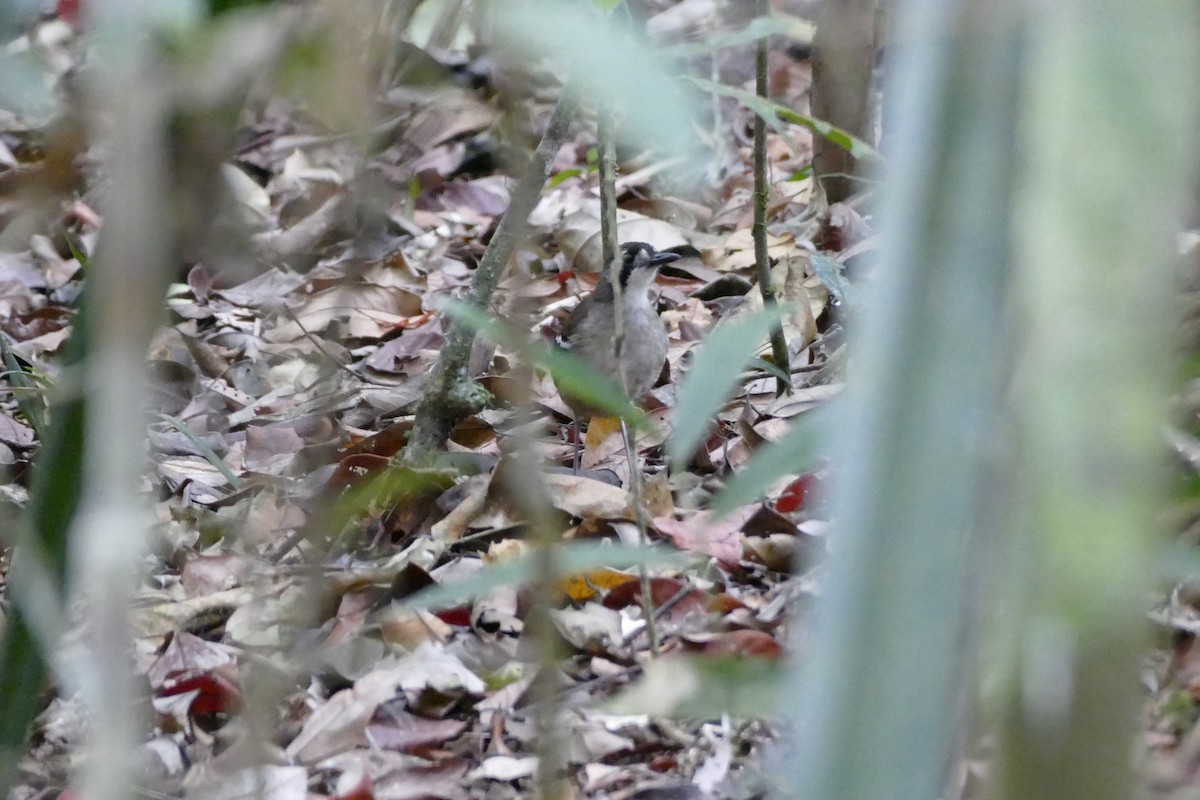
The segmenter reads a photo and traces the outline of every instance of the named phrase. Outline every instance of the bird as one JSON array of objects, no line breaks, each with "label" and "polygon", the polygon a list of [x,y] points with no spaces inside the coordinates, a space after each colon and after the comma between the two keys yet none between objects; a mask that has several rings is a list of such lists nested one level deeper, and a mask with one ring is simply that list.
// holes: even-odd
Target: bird
[{"label": "bird", "polygon": [[[619,248],[620,270],[605,269],[594,291],[577,305],[568,317],[556,342],[559,347],[580,359],[591,368],[622,383],[630,398],[637,402],[653,387],[661,372],[668,350],[668,334],[651,301],[650,290],[660,267],[679,258],[679,254],[658,251],[646,242],[624,242]],[[576,429],[597,413],[597,409],[560,389],[560,394],[573,413]],[[621,352],[617,354],[617,293],[612,283],[613,271],[618,274],[622,312],[622,335]]]}]

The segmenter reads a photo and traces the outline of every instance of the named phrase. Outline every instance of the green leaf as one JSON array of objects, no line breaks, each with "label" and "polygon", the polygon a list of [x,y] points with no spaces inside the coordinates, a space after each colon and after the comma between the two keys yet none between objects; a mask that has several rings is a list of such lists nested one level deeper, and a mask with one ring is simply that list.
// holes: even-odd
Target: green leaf
[{"label": "green leaf", "polygon": [[19,408],[37,435],[39,441],[43,441],[46,434],[46,421],[44,411],[44,402],[38,395],[46,390],[38,384],[53,385],[48,377],[30,368],[26,370],[16,357],[4,336],[0,336],[0,352],[5,370],[0,373],[0,379],[6,380],[10,385]]},{"label": "green leaf", "polygon": [[[67,598],[70,566],[70,530],[80,499],[83,471],[86,404],[82,391],[64,392],[54,406],[32,478],[26,530],[18,541],[16,550],[18,558],[38,562],[42,570],[50,576],[60,600]],[[40,652],[32,624],[41,609],[27,609],[20,592],[14,594],[6,630],[0,636],[0,788],[9,786],[15,766],[25,754],[28,728],[41,707],[41,688],[47,681],[49,653]],[[68,370],[78,374],[89,355],[92,306],[85,286],[64,358]],[[70,374],[60,383],[70,385],[81,377]]]},{"label": "green leaf", "polygon": [[609,415],[622,418],[635,427],[646,430],[648,423],[643,412],[628,397],[612,377],[601,374],[578,358],[565,351],[540,341],[532,341],[511,327],[491,318],[483,311],[468,303],[450,300],[439,308],[442,312],[486,335],[494,341],[521,354],[526,360],[550,373],[559,389]]},{"label": "green leaf", "polygon": [[740,471],[734,474],[712,503],[712,510],[718,515],[723,515],[760,498],[774,482],[783,477],[808,471],[817,465],[823,456],[824,432],[829,425],[830,408],[826,407],[796,417],[787,433],[783,437],[760,448]]},{"label": "green leaf", "polygon": [[185,437],[212,466],[217,469],[227,481],[233,491],[240,491],[242,487],[242,482],[223,459],[219,456],[182,420],[167,414],[158,414],[159,418],[168,424]]},{"label": "green leaf", "polygon": [[583,170],[579,168],[572,168],[570,169],[562,170],[551,177],[547,184],[547,189],[553,189],[569,178],[577,177],[583,174]]},{"label": "green leaf", "polygon": [[760,357],[756,357],[750,361],[750,368],[769,377],[774,377],[780,379],[789,384],[788,393],[790,394],[792,390],[790,386],[791,376],[783,369],[768,358]]},{"label": "green leaf", "polygon": [[277,0],[209,0],[208,6],[210,15],[215,17],[216,16],[245,8],[266,5],[279,1]]},{"label": "green leaf", "polygon": [[604,712],[618,714],[647,714],[657,717],[714,719],[726,714],[738,718],[779,717],[789,684],[789,672],[781,663],[761,658],[681,656],[673,654],[647,664],[643,676],[627,689],[601,707]]},{"label": "green leaf", "polygon": [[5,77],[0,83],[0,107],[20,115],[42,119],[53,111],[55,101],[44,80],[37,56],[34,51],[13,52],[13,51],[0,52],[0,73]]},{"label": "green leaf", "polygon": [[[404,600],[398,605],[402,608],[440,608],[459,604],[502,587],[540,580],[543,561],[535,552],[506,562],[489,565],[467,580],[450,584],[429,587]],[[682,567],[688,558],[685,554],[654,546],[642,548],[586,542],[563,545],[555,563],[562,575],[591,571],[604,567],[623,569],[641,565],[649,567]]]},{"label": "green leaf", "polygon": [[416,502],[419,497],[430,496],[435,497],[454,485],[455,473],[450,470],[434,469],[417,469],[400,466],[389,466],[344,491],[332,505],[329,516],[331,528],[337,529],[374,509],[399,507]]},{"label": "green leaf", "polygon": [[528,63],[548,58],[554,71],[567,77],[578,96],[599,107],[610,106],[621,121],[617,133],[622,143],[678,158],[677,180],[698,180],[706,156],[697,133],[696,110],[688,91],[678,82],[679,64],[672,64],[652,42],[619,19],[621,14],[600,15],[590,3],[507,0],[493,5],[491,46],[520,54]]},{"label": "green leaf", "polygon": [[704,91],[736,99],[755,113],[780,134],[787,136],[787,129],[781,124],[781,120],[801,125],[845,149],[858,159],[877,164],[884,160],[875,148],[846,131],[815,117],[798,113],[787,107],[752,93],[728,87],[712,81],[691,76],[685,77]]},{"label": "green leaf", "polygon": [[842,275],[843,264],[832,258],[821,253],[815,253],[810,258],[810,263],[815,274],[839,302],[850,304],[852,296],[852,288]]},{"label": "green leaf", "polygon": [[692,366],[685,376],[677,393],[677,401],[672,416],[672,436],[668,443],[670,461],[676,470],[684,469],[716,413],[732,394],[739,380],[739,374],[766,338],[768,332],[787,310],[782,307],[774,307],[720,323],[695,352]]},{"label": "green leaf", "polygon": [[742,46],[766,37],[781,34],[786,35],[793,39],[811,42],[815,27],[811,22],[787,15],[768,14],[757,18],[741,29],[717,33],[695,42],[689,42],[670,46],[662,49],[668,56],[684,58],[708,54],[726,48]]}]

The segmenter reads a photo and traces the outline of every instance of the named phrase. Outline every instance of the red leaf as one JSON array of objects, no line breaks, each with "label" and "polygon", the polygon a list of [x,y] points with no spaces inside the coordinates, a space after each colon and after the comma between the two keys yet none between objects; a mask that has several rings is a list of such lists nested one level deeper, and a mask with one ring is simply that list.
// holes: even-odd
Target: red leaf
[{"label": "red leaf", "polygon": [[189,713],[193,716],[217,713],[227,713],[236,711],[242,707],[243,700],[240,690],[230,679],[218,672],[214,671],[175,680],[170,678],[156,694],[160,697],[176,696],[192,692],[197,693],[189,708]]},{"label": "red leaf", "polygon": [[744,656],[776,660],[782,656],[782,648],[774,638],[764,632],[751,630],[738,630],[722,634],[706,643],[702,651],[707,656]]},{"label": "red leaf", "polygon": [[799,476],[784,490],[774,504],[776,510],[781,513],[792,513],[806,507],[812,500],[815,493],[821,489],[821,481],[814,475],[810,473]]}]

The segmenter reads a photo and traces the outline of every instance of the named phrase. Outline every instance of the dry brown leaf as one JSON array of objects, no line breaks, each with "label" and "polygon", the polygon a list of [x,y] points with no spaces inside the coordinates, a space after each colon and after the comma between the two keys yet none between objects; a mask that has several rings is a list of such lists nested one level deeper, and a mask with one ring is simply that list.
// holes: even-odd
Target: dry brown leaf
[{"label": "dry brown leaf", "polygon": [[574,517],[587,518],[632,519],[629,509],[629,495],[626,490],[580,475],[558,474],[546,474],[544,478],[551,492],[551,498],[555,507]]},{"label": "dry brown leaf", "polygon": [[273,342],[289,342],[303,337],[306,331],[310,334],[321,334],[335,319],[340,323],[342,335],[350,338],[377,339],[401,327],[406,320],[421,313],[422,301],[420,297],[402,289],[366,284],[336,285],[310,295],[292,313],[296,318],[271,330],[265,338]]},{"label": "dry brown leaf", "polygon": [[[703,249],[702,256],[705,264],[714,269],[722,271],[747,270],[752,269],[755,265],[754,245],[750,229],[744,228],[734,232],[719,245]],[[768,235],[768,256],[773,261],[778,261],[792,254],[796,246],[794,239],[790,234],[780,235]]]},{"label": "dry brown leaf", "polygon": [[684,520],[677,520],[672,517],[660,517],[653,520],[655,528],[671,538],[673,543],[681,549],[704,553],[726,563],[735,564],[742,558],[743,540],[740,528],[758,511],[757,506],[746,506],[717,520],[711,512],[701,511]]},{"label": "dry brown leaf", "polygon": [[32,428],[22,423],[6,413],[0,411],[0,442],[19,448],[26,448],[32,446],[35,440],[35,434]]},{"label": "dry brown leaf", "polygon": [[480,481],[471,492],[461,500],[459,504],[444,517],[432,526],[430,533],[440,540],[447,542],[457,541],[468,529],[471,523],[485,508],[489,491],[489,484],[485,481]]},{"label": "dry brown leaf", "polygon": [[400,611],[392,605],[379,612],[376,618],[383,641],[401,646],[408,650],[414,650],[424,642],[445,642],[450,636],[453,629],[434,614],[420,609]]},{"label": "dry brown leaf", "polygon": [[594,602],[587,602],[580,608],[553,609],[551,615],[556,628],[566,641],[581,652],[590,653],[602,652],[612,655],[623,655],[617,651],[624,647],[623,642],[625,634],[622,615],[617,611]]}]

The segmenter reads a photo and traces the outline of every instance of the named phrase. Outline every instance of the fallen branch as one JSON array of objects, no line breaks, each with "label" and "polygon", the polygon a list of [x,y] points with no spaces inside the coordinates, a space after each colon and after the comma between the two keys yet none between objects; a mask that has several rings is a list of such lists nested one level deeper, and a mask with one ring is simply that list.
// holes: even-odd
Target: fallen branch
[{"label": "fallen branch", "polygon": [[[429,465],[441,450],[454,427],[464,419],[482,409],[488,400],[488,393],[469,375],[468,363],[477,330],[460,320],[454,320],[439,358],[431,374],[425,395],[417,406],[414,426],[407,445],[401,456],[404,465],[417,467]],[[564,89],[538,147],[523,171],[509,205],[498,226],[475,273],[472,286],[466,298],[468,304],[485,311],[505,267],[537,201],[554,159],[565,138],[568,123],[574,109],[569,89]]]}]

